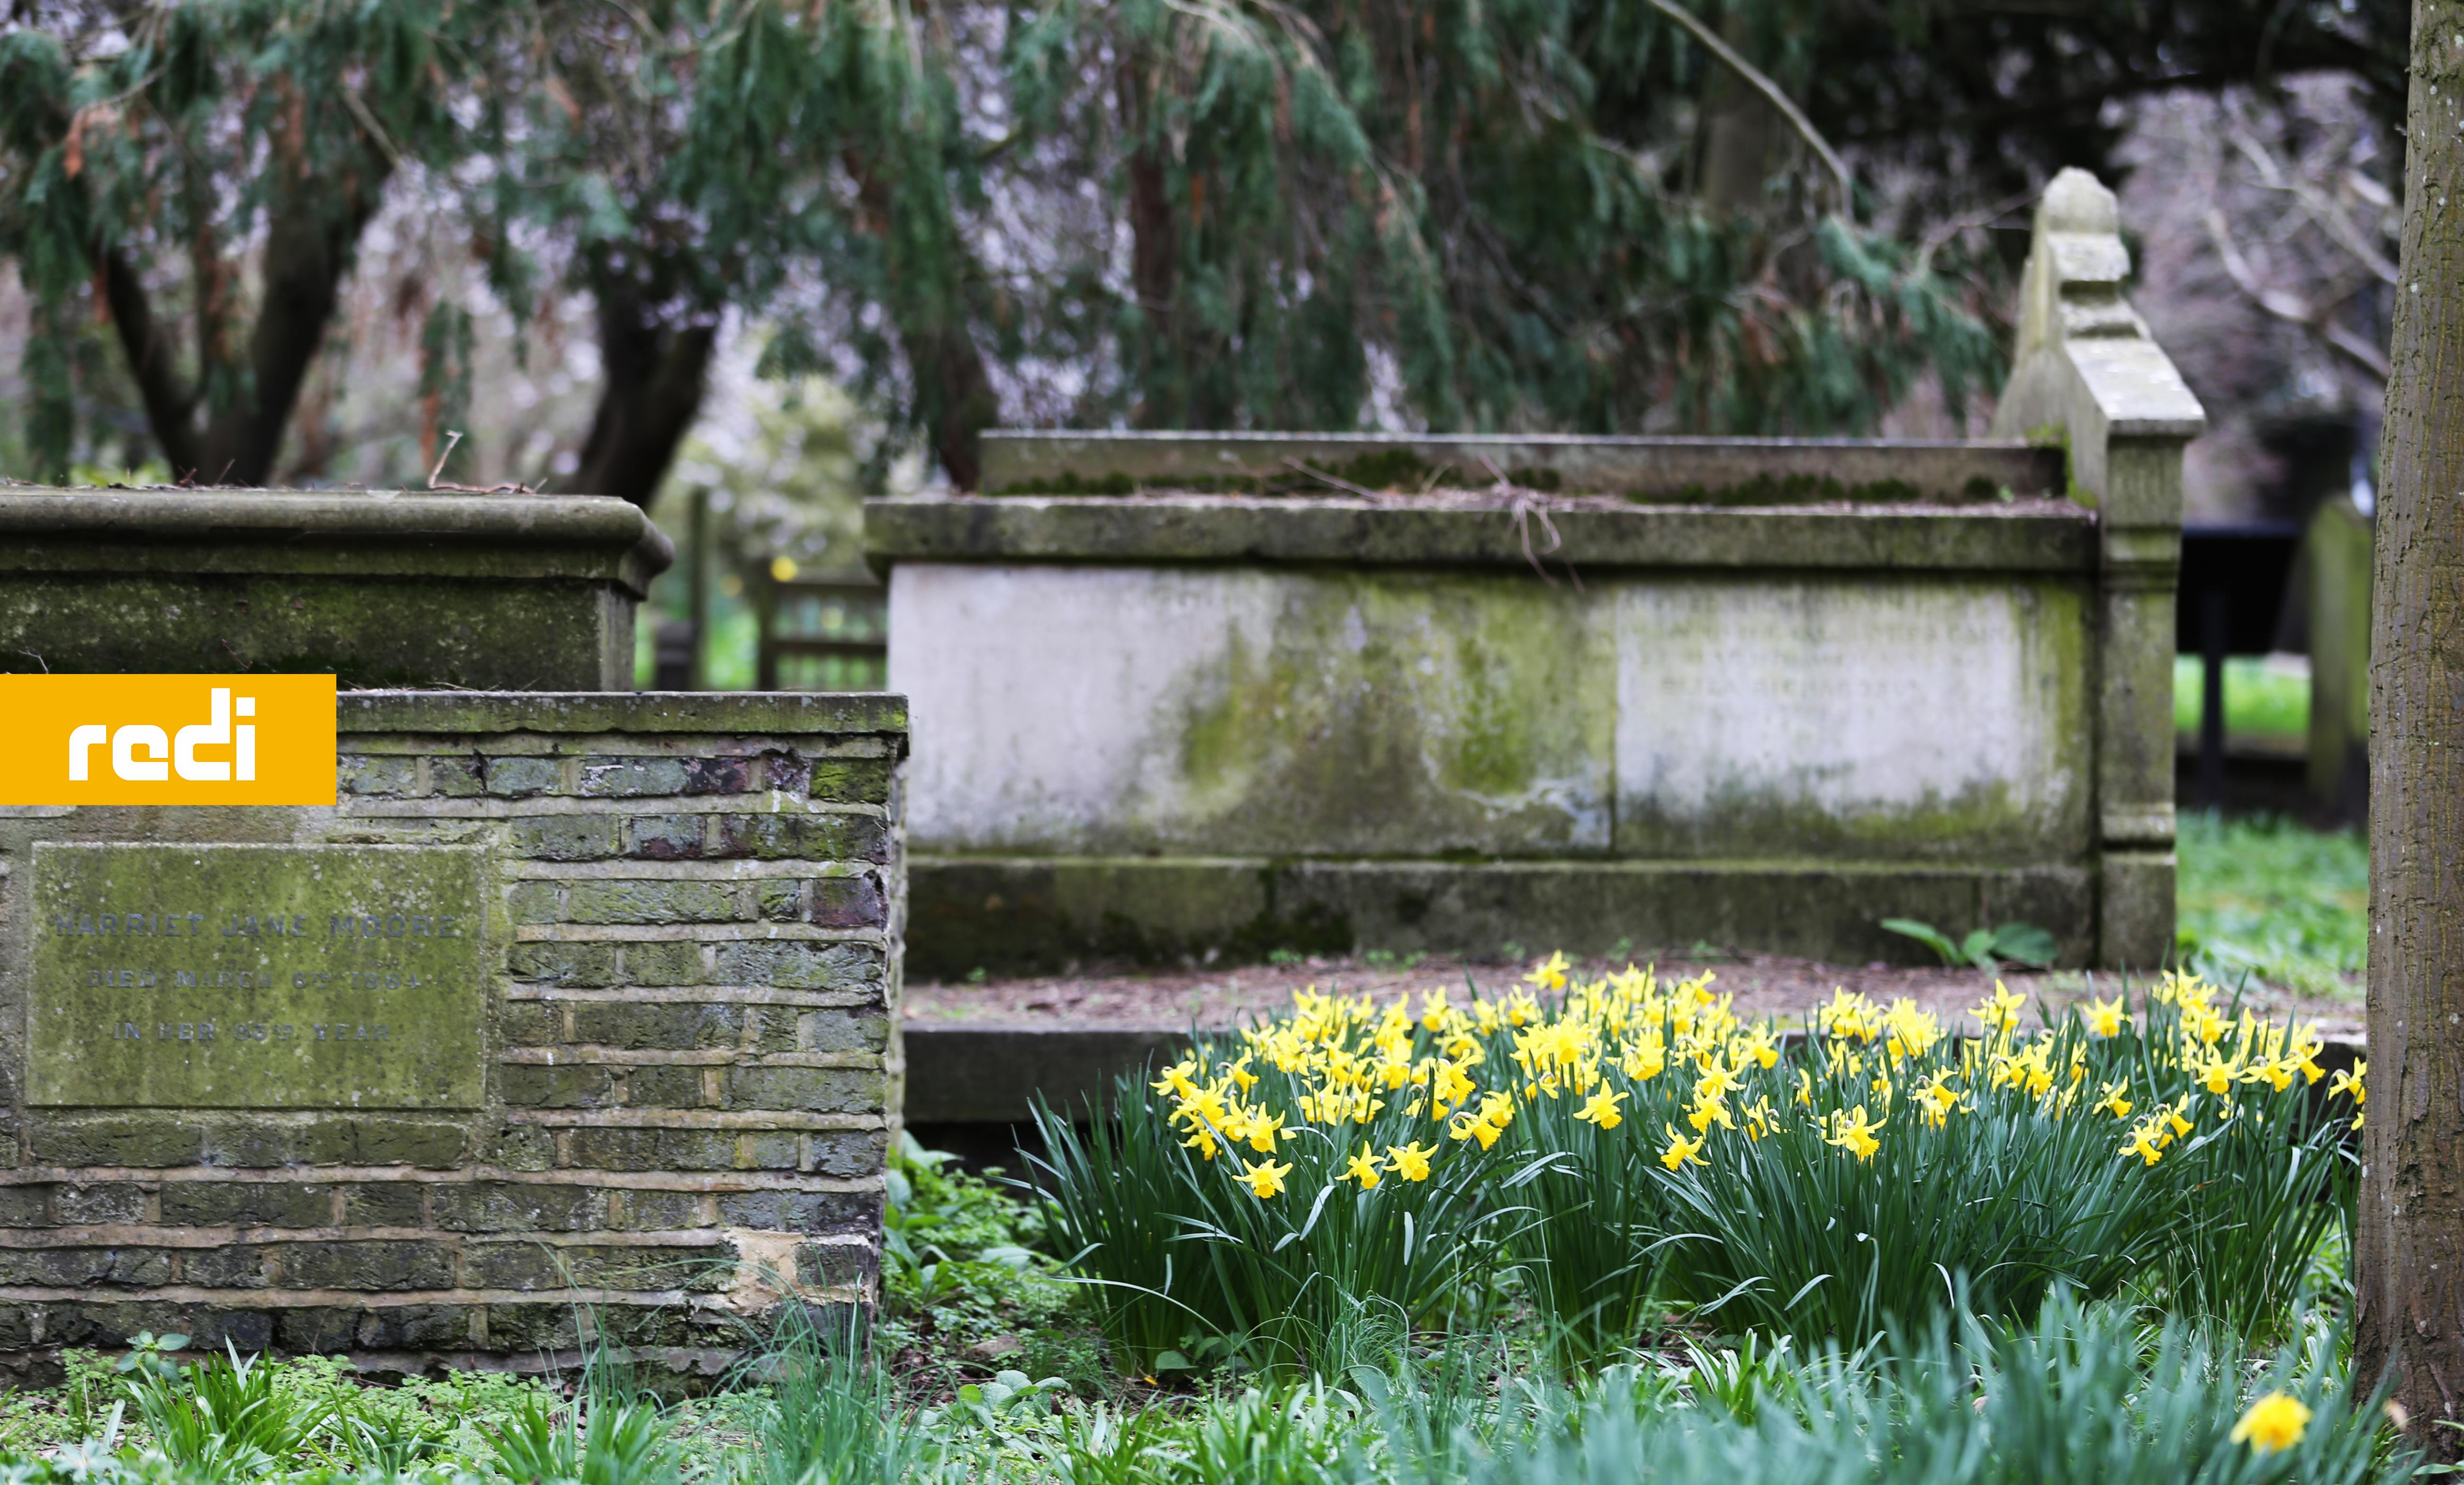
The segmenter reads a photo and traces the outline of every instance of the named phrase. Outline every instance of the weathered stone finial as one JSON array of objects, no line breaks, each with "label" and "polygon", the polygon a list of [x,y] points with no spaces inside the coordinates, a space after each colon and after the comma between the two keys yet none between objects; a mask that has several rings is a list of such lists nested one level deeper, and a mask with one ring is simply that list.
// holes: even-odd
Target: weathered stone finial
[{"label": "weathered stone finial", "polygon": [[2087,170],[2073,166],[2063,169],[2051,181],[2041,198],[2036,218],[2037,232],[2119,234],[2118,201],[2114,194]]},{"label": "weathered stone finial", "polygon": [[2120,235],[2118,203],[2110,190],[2086,170],[2071,167],[2059,172],[2046,189],[2035,215],[2033,244],[2023,276],[2013,371],[1995,413],[1994,431],[1999,436],[2028,436],[2049,426],[2063,429],[2070,440],[2075,472],[2087,490],[2101,494],[2103,480],[2102,442],[2111,434],[2191,438],[2204,428],[2204,411],[2125,296],[2131,260]]}]

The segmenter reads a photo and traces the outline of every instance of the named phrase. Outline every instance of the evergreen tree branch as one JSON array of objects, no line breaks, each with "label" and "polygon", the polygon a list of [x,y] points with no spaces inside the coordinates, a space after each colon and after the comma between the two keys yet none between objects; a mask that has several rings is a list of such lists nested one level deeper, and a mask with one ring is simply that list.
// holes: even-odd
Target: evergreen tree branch
[{"label": "evergreen tree branch", "polygon": [[1776,82],[1748,61],[1701,20],[1673,0],[1648,0],[1654,8],[1677,23],[1739,77],[1761,94],[1781,114],[1837,179],[1842,214],[1854,218],[1854,182],[1844,162]]}]

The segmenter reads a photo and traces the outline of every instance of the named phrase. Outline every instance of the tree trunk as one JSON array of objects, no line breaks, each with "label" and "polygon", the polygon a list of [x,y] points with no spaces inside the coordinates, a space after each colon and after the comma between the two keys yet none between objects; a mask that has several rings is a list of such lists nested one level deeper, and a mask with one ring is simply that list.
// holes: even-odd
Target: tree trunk
[{"label": "tree trunk", "polygon": [[1182,426],[1181,365],[1174,326],[1178,248],[1177,225],[1170,196],[1164,141],[1154,136],[1136,63],[1124,62],[1117,77],[1117,93],[1124,137],[1132,146],[1124,165],[1130,191],[1127,205],[1132,236],[1131,288],[1148,330],[1138,379],[1141,393],[1133,417],[1141,427]]},{"label": "tree trunk", "polygon": [[314,200],[305,183],[294,184],[290,200],[270,221],[263,260],[263,296],[250,338],[248,357],[253,395],[239,400],[208,428],[200,448],[202,470],[228,469],[229,475],[214,474],[215,482],[260,486],[270,477],[303,381],[320,348],[359,238],[377,207],[381,189],[351,183],[338,187],[339,200]]},{"label": "tree trunk", "polygon": [[[1703,131],[1700,196],[1715,210],[1728,214],[1749,214],[1761,208],[1782,121],[1762,95],[1724,65],[1705,56],[1706,75],[1702,95]],[[1742,55],[1750,55],[1753,43],[1740,12],[1731,10],[1722,29],[1722,38]]]},{"label": "tree trunk", "polygon": [[936,455],[957,489],[974,492],[980,484],[979,432],[999,423],[999,404],[981,355],[964,324],[902,327],[902,344],[915,381],[918,409]]},{"label": "tree trunk", "polygon": [[[900,254],[888,253],[892,281],[887,301],[913,381],[916,418],[954,486],[961,491],[974,492],[980,483],[980,431],[1000,422],[999,399],[980,351],[970,331],[960,284],[969,264],[952,265],[947,281],[920,285],[903,280]],[[889,184],[863,155],[851,149],[845,158],[858,189],[860,229],[883,238],[895,234],[895,207]]]},{"label": "tree trunk", "polygon": [[715,327],[704,324],[671,326],[657,321],[631,285],[603,274],[598,288],[598,317],[605,382],[593,423],[575,472],[561,484],[572,492],[615,495],[646,508],[655,497],[666,471],[699,410],[715,339]]},{"label": "tree trunk", "polygon": [[[203,399],[178,376],[170,337],[153,315],[147,292],[133,264],[118,249],[99,245],[94,250],[106,305],[147,412],[148,422],[176,481],[258,486],[270,479],[306,372],[320,349],[359,237],[374,214],[389,166],[371,149],[365,152],[361,174],[337,182],[290,181],[268,227],[263,261],[264,294],[250,338],[246,389],[200,427],[196,415]],[[201,260],[216,251],[200,243]]]},{"label": "tree trunk", "polygon": [[2364,1386],[2387,1373],[2414,1441],[2444,1461],[2464,1456],[2464,880],[2455,859],[2464,835],[2464,234],[2456,220],[2464,206],[2464,0],[2414,0],[2406,208],[2383,447],[2386,467],[2378,511],[2371,697],[2371,886],[2367,1023],[2370,1069],[2357,1245],[2356,1377]]}]

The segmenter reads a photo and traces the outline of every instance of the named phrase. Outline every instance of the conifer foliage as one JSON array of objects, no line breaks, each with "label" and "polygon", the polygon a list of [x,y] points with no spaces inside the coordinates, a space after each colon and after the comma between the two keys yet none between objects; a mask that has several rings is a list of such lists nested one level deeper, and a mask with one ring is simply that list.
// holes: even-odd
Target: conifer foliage
[{"label": "conifer foliage", "polygon": [[1103,170],[1132,241],[1125,281],[1108,291],[1083,352],[1117,378],[1079,411],[1089,422],[1124,415],[1144,426],[1353,427],[1368,414],[1375,359],[1391,365],[1401,415],[1438,428],[1535,426],[1589,430],[1844,431],[1867,426],[1921,368],[1934,366],[1953,400],[1992,371],[1991,343],[1955,285],[1788,185],[1788,152],[1771,152],[1769,207],[1724,212],[1687,191],[1682,120],[1601,118],[1604,94],[1629,104],[1639,81],[1682,104],[1719,65],[1649,4],[1321,4],[1140,0],[1100,6],[1065,0],[1019,29],[1010,62],[1023,125],[1084,142],[1090,172]]},{"label": "conifer foliage", "polygon": [[[769,318],[768,369],[847,373],[964,488],[976,483],[976,434],[992,424],[1859,432],[1929,371],[1953,405],[1995,377],[1999,273],[1939,232],[1919,248],[1877,228],[1870,182],[1846,203],[1769,94],[1803,99],[1815,128],[1868,142],[1869,169],[1898,156],[1955,166],[1974,111],[2047,79],[2027,58],[2079,51],[2053,30],[2101,25],[2096,12],[1990,23],[1899,3],[1885,16],[1803,0],[1051,0],[968,9],[899,0],[178,0],[151,7],[22,0],[0,24],[0,256],[14,260],[41,320],[24,354],[34,472],[56,477],[80,443],[78,391],[104,374],[77,328],[104,322],[168,465],[200,482],[264,480],[348,275],[354,246],[387,191],[414,190],[459,214],[491,293],[520,320],[548,274],[591,299],[605,381],[570,488],[649,500],[698,409],[719,325],[737,311]],[[2255,65],[2233,26],[2133,28],[2097,36],[2100,86],[2127,91],[2217,37],[2211,84]],[[470,306],[440,295],[429,313],[420,395],[430,426],[469,396]],[[1992,180],[2076,161],[2033,158],[2024,127],[1995,124]]]}]

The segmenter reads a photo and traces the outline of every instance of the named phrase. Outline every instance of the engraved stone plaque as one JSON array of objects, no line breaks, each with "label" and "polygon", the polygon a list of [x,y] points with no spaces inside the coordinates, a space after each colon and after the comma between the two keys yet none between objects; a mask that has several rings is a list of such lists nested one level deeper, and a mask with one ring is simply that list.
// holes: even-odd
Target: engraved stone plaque
[{"label": "engraved stone plaque", "polygon": [[33,851],[27,1102],[33,1105],[233,1108],[469,1108],[481,1104],[483,1082],[483,855],[476,848],[407,846],[172,845],[37,843]]}]

